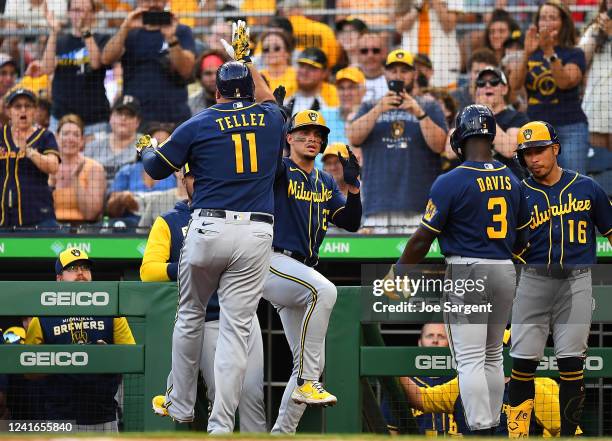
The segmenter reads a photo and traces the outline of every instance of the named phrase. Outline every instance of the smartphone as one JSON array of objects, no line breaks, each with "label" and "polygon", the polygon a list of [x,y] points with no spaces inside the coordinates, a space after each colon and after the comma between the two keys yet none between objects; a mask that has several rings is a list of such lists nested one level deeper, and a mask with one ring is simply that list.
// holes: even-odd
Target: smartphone
[{"label": "smartphone", "polygon": [[166,25],[170,25],[172,22],[172,16],[171,12],[167,11],[145,11],[142,15],[142,20],[144,25],[162,26]]},{"label": "smartphone", "polygon": [[389,90],[398,93],[398,94],[404,90],[404,82],[400,80],[391,80],[388,82],[388,86]]}]

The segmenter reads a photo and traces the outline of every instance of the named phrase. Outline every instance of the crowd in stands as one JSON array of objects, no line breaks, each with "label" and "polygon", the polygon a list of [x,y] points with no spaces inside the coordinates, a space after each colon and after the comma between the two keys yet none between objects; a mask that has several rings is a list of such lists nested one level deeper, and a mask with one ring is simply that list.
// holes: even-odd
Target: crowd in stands
[{"label": "crowd in stands", "polygon": [[[253,58],[273,89],[281,85],[287,90],[284,106],[293,113],[306,109],[320,110],[331,130],[330,143],[349,144],[362,163],[364,217],[360,233],[407,233],[419,223],[430,185],[436,177],[459,163],[448,145],[456,114],[470,103],[489,105],[498,122],[494,156],[522,178],[525,172],[514,159],[517,129],[529,120],[544,120],[555,126],[562,145],[561,165],[594,177],[612,195],[612,109],[611,5],[605,0],[381,0],[377,1],[335,0],[336,14],[313,16],[310,12],[325,5],[316,0],[6,0],[0,19],[0,122],[4,124],[0,141],[0,228],[15,231],[46,231],[52,227],[76,232],[111,225],[148,231],[152,221],[186,194],[177,175],[158,182],[146,175],[133,148],[140,135],[147,132],[163,142],[178,124],[215,103],[215,72],[227,58],[219,39],[231,40],[231,20],[246,18],[251,26]],[[151,21],[149,11],[171,11],[167,21]],[[316,164],[338,176],[333,164],[322,158]],[[359,14],[339,13],[358,7]]]}]

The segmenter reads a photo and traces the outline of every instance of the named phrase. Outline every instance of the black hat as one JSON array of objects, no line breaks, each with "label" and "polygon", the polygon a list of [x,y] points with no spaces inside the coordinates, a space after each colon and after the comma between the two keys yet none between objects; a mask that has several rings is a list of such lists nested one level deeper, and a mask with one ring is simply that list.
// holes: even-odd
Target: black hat
[{"label": "black hat", "polygon": [[9,92],[5,100],[6,104],[10,106],[15,99],[19,97],[26,97],[35,103],[37,102],[37,98],[35,93],[29,89],[23,88],[16,88]]},{"label": "black hat", "polygon": [[433,65],[430,58],[426,54],[422,53],[418,53],[415,57],[414,59],[414,63],[417,64],[424,66],[432,70],[433,66]]},{"label": "black hat", "polygon": [[111,111],[115,111],[125,109],[131,112],[136,116],[140,116],[141,109],[139,100],[135,97],[131,95],[123,95],[116,100],[111,110]]},{"label": "black hat", "polygon": [[506,85],[508,84],[506,76],[502,70],[496,67],[492,66],[486,66],[486,67],[479,71],[477,75],[476,80],[477,81],[483,77],[486,73],[492,74],[496,76],[501,80],[502,84]]},{"label": "black hat", "polygon": [[345,26],[349,25],[354,27],[357,31],[361,33],[365,32],[368,28],[366,23],[362,20],[356,17],[349,16],[341,20],[337,21],[335,25],[336,31],[342,31]]},{"label": "black hat", "polygon": [[303,50],[297,59],[297,63],[307,64],[320,69],[326,69],[328,65],[328,60],[326,55],[321,49],[314,47],[310,47]]}]

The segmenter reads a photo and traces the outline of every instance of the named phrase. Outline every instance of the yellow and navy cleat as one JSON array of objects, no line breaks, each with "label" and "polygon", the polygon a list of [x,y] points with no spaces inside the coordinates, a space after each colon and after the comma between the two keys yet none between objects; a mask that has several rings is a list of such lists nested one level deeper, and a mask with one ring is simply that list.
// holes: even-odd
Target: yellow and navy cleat
[{"label": "yellow and navy cleat", "polygon": [[164,417],[169,415],[168,411],[165,404],[165,396],[163,395],[157,395],[159,396],[155,396],[152,400],[152,408],[155,414]]},{"label": "yellow and navy cleat", "polygon": [[321,384],[317,381],[306,380],[302,386],[297,386],[292,393],[291,397],[294,402],[300,404],[306,404],[312,406],[334,406],[337,402],[337,398],[325,390]]},{"label": "yellow and navy cleat", "polygon": [[529,429],[531,417],[534,405],[534,399],[529,399],[515,407],[508,406],[506,410],[507,420],[507,426],[509,438],[525,438],[529,436]]}]

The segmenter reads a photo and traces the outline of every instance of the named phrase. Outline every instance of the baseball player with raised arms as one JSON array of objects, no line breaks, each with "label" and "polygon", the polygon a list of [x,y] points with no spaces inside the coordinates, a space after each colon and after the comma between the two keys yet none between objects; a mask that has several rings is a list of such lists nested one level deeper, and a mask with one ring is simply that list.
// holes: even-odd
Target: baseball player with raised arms
[{"label": "baseball player with raised arms", "polygon": [[164,404],[160,405],[153,398],[153,405],[159,413],[167,414],[180,422],[193,421],[198,369],[200,364],[206,307],[215,290],[219,296],[220,313],[218,347],[225,349],[216,354],[214,362],[215,397],[207,431],[212,434],[229,433],[233,431],[247,364],[248,340],[269,267],[273,232],[274,195],[273,187],[282,152],[284,118],[270,89],[250,61],[248,28],[240,21],[233,29],[231,53],[237,61],[226,62],[218,69],[216,77],[216,104],[204,110],[184,123],[161,145],[149,144],[141,153],[144,168],[153,179],[163,179],[188,162],[195,178],[191,219],[180,255],[178,270],[179,300],[173,334],[172,365]]},{"label": "baseball player with raised arms", "polygon": [[557,161],[561,146],[553,127],[544,121],[532,121],[519,129],[517,155],[521,164],[529,170],[531,176],[522,182],[531,214],[529,245],[521,256],[527,264],[521,274],[512,313],[512,369],[509,390],[508,430],[510,437],[525,437],[529,435],[529,427],[534,401],[534,375],[540,360],[550,331],[553,336],[555,354],[560,376],[559,401],[561,412],[561,436],[573,436],[580,421],[585,396],[583,370],[593,307],[590,266],[596,263],[596,227],[612,244],[612,207],[604,190],[593,180],[574,171],[560,168]]},{"label": "baseball player with raised arms", "polygon": [[[397,276],[406,274],[408,265],[419,263],[425,256],[436,236],[447,262],[446,279],[456,281],[472,280],[475,285],[484,287],[464,294],[444,291],[444,303],[458,308],[466,305],[484,307],[475,313],[445,312],[444,317],[451,350],[456,362],[460,389],[469,392],[462,396],[468,428],[476,434],[491,435],[499,424],[504,390],[504,379],[502,349],[503,335],[510,313],[515,290],[515,271],[511,261],[513,250],[521,249],[526,240],[525,232],[529,222],[529,214],[520,187],[520,182],[508,168],[492,158],[492,143],[495,137],[496,122],[490,110],[483,105],[469,105],[457,116],[456,129],[451,138],[451,146],[463,163],[455,169],[438,177],[432,186],[428,203],[420,226],[410,239],[397,263],[393,266],[385,278],[396,280]],[[394,290],[386,295],[397,296]]]},{"label": "baseball player with raised arms", "polygon": [[[159,216],[153,224],[147,242],[140,271],[141,280],[145,282],[177,281],[178,265],[180,253],[191,216],[190,208],[194,187],[194,178],[187,164],[183,168],[181,175],[182,182],[186,189],[188,200],[178,202],[173,209]],[[266,420],[264,402],[263,377],[264,364],[263,355],[263,344],[259,322],[256,315],[252,322],[252,329],[248,340],[247,369],[238,407],[241,432],[266,432]],[[207,397],[210,403],[214,402],[215,391],[214,374],[214,361],[219,331],[219,303],[216,291],[208,301],[204,329],[204,337],[200,367],[206,385]],[[161,395],[156,399],[160,402],[154,407],[154,411],[162,407],[165,397]]]},{"label": "baseball player with raised arms", "polygon": [[277,420],[273,428],[272,433],[294,433],[306,406],[326,406],[336,404],[337,398],[325,390],[319,381],[324,365],[325,338],[331,313],[335,303],[337,294],[336,286],[313,268],[318,262],[319,247],[325,236],[329,222],[354,233],[359,228],[361,216],[360,184],[358,178],[360,170],[356,157],[349,149],[349,159],[339,157],[344,169],[344,179],[348,187],[348,194],[346,199],[330,175],[314,167],[315,157],[326,147],[329,130],[319,112],[310,109],[296,113],[288,122],[286,140],[290,150],[290,156],[283,158],[281,172],[274,186],[275,204],[275,220],[273,248],[270,264],[270,271],[264,287],[263,297],[274,305],[280,316],[293,357],[293,369],[282,399]]}]

